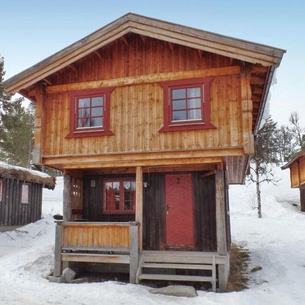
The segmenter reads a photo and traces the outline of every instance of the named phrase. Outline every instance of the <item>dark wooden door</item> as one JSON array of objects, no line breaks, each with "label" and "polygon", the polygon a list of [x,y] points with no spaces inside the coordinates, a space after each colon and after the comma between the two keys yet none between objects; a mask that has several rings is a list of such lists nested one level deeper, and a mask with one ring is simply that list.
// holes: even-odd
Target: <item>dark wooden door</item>
[{"label": "dark wooden door", "polygon": [[192,179],[192,174],[179,174],[177,175],[167,175],[165,178],[165,187],[166,221],[166,242],[167,246],[194,246],[194,221],[193,202]]}]

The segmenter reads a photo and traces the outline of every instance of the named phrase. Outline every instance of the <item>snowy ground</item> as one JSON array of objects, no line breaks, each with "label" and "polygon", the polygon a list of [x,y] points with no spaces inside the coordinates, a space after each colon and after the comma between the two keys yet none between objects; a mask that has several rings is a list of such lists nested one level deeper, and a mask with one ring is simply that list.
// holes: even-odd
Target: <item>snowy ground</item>
[{"label": "snowy ground", "polygon": [[294,204],[299,205],[299,190],[290,189],[289,172],[278,169],[278,176],[283,179],[275,186],[266,184],[263,188],[263,219],[257,219],[257,211],[252,209],[255,196],[252,186],[230,186],[230,193],[232,238],[235,243],[245,246],[251,253],[251,263],[249,270],[255,267],[262,267],[261,271],[250,274],[250,288],[241,292],[217,293],[198,291],[198,297],[192,298],[174,297],[151,294],[148,287],[140,285],[124,284],[111,281],[102,283],[58,284],[48,282],[45,278],[53,266],[54,234],[54,222],[52,216],[57,213],[62,213],[62,179],[57,179],[57,185],[55,191],[45,190],[43,200],[43,219],[14,231],[0,233],[0,305],[14,305],[21,304],[27,305],[62,304],[68,305],[89,304],[106,304],[117,305],[122,304],[143,305],[156,304],[161,305],[166,304],[213,305],[217,304],[236,305],[250,304],[257,305],[294,305],[305,304],[305,291],[304,287],[305,277],[305,213],[301,213]]}]

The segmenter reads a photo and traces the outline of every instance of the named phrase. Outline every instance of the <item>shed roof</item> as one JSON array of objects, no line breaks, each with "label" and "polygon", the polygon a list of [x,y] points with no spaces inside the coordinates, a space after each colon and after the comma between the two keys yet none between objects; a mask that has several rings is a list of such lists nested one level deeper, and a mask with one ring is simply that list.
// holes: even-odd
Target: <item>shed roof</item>
[{"label": "shed roof", "polygon": [[292,160],[288,162],[280,168],[285,169],[290,168],[293,164],[299,160],[300,158],[305,157],[305,149],[301,151],[292,159]]},{"label": "shed roof", "polygon": [[55,178],[48,175],[48,174],[33,170],[27,169],[22,167],[10,165],[6,163],[2,162],[0,162],[0,177],[3,178],[14,179],[21,180],[27,182],[32,182],[40,184],[43,184],[43,186],[49,189],[54,189],[55,187]]},{"label": "shed roof", "polygon": [[9,93],[14,93],[18,92],[22,94],[22,90],[45,78],[51,74],[65,67],[123,36],[129,33],[133,33],[201,50],[229,57],[254,64],[261,64],[262,66],[275,67],[279,66],[285,50],[230,37],[201,30],[168,22],[142,16],[131,13],[129,13],[112,22],[42,61],[5,81],[4,86]]}]

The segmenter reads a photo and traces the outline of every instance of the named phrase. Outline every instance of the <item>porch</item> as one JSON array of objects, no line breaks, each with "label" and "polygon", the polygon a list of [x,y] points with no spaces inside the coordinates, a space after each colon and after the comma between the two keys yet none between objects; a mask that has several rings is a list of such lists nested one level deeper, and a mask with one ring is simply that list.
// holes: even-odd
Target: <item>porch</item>
[{"label": "porch", "polygon": [[229,255],[220,255],[215,252],[181,251],[150,251],[146,250],[140,251],[139,246],[139,223],[135,222],[121,223],[75,222],[57,222],[56,227],[55,257],[54,276],[58,277],[62,274],[64,262],[77,262],[110,264],[113,266],[121,264],[125,265],[129,267],[129,279],[130,283],[139,283],[144,280],[155,281],[153,280],[172,281],[195,282],[210,283],[212,291],[221,290],[225,290],[227,274],[229,269]]}]

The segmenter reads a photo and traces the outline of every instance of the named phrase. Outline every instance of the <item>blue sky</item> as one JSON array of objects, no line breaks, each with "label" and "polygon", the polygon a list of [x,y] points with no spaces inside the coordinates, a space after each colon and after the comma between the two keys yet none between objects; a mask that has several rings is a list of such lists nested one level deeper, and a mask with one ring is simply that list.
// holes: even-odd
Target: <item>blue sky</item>
[{"label": "blue sky", "polygon": [[291,112],[295,111],[299,112],[301,125],[305,125],[305,0],[217,0],[212,1],[198,0],[162,0],[147,1],[141,0],[115,0],[107,1],[89,0],[82,2],[71,0],[38,1],[34,0],[11,0],[1,4],[0,33],[0,54],[4,59],[6,75],[6,79],[26,69],[40,61],[129,12],[184,25],[220,34],[268,45],[287,50],[282,62],[276,73],[277,84],[271,87],[270,112],[272,118],[280,124],[288,124],[288,119]]}]

